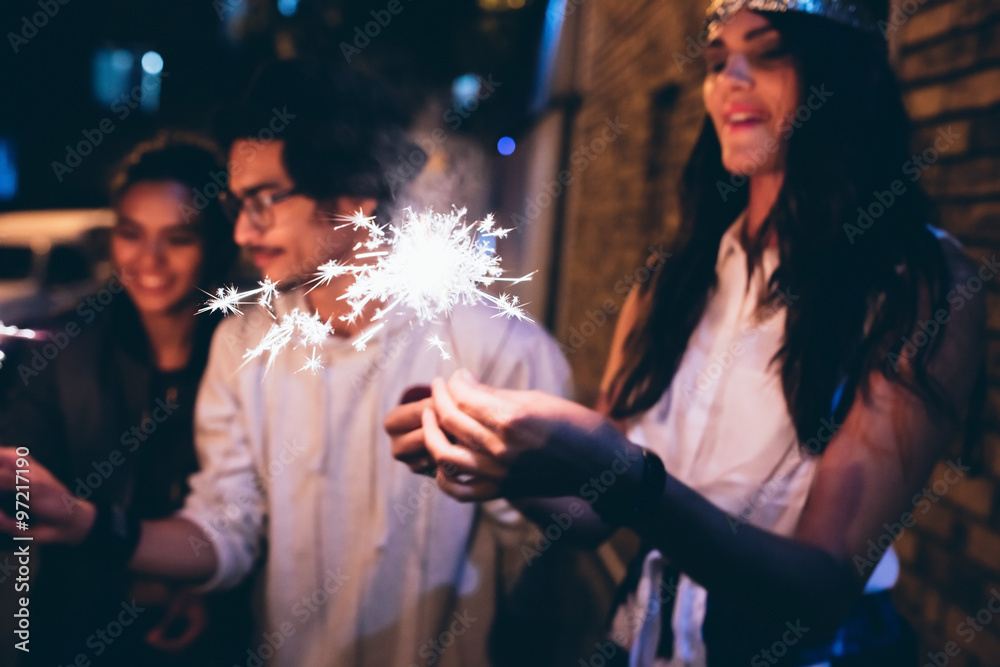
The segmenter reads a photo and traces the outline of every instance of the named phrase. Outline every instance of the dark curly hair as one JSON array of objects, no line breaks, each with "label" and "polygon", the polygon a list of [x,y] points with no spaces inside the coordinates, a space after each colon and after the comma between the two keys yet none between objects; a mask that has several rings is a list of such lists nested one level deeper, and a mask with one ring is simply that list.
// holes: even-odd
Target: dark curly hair
[{"label": "dark curly hair", "polygon": [[[344,196],[376,198],[381,205],[390,202],[395,194],[390,172],[401,160],[421,166],[427,157],[403,133],[409,119],[379,81],[337,64],[308,59],[269,62],[257,71],[246,94],[240,103],[220,111],[215,118],[215,136],[220,145],[227,148],[238,139],[283,140],[283,164],[299,190],[318,201]],[[419,169],[410,170],[411,180]]]}]

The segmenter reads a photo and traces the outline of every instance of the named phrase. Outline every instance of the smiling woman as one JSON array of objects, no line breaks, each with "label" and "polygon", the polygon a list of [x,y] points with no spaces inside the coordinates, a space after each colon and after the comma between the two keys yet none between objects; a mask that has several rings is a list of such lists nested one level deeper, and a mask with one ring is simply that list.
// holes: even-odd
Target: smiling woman
[{"label": "smiling woman", "polygon": [[[166,132],[135,149],[123,163],[111,186],[115,218],[111,239],[111,258],[122,287],[100,293],[93,309],[83,303],[52,328],[56,331],[75,331],[57,357],[11,393],[0,409],[0,443],[25,447],[78,498],[96,503],[108,517],[159,518],[179,509],[187,492],[187,476],[197,468],[192,432],[194,398],[207,359],[209,343],[217,321],[208,315],[195,317],[200,291],[222,280],[236,252],[218,202],[210,201],[191,217],[192,194],[222,168],[212,145],[195,136]],[[237,592],[230,600],[196,597],[165,583],[135,577],[113,568],[108,549],[83,546],[77,549],[43,547],[39,554],[43,572],[32,585],[32,624],[44,641],[35,643],[25,665],[82,664],[80,656],[104,665],[204,665],[221,658],[226,650],[239,651],[232,635],[248,628],[245,600]],[[108,644],[94,641],[94,635],[118,616],[123,600],[144,610]],[[234,619],[228,624],[217,622],[226,616]]]},{"label": "smiling woman", "polygon": [[[650,280],[634,287],[621,310],[596,412],[548,395],[492,389],[460,376],[433,382],[433,406],[418,415],[404,405],[386,420],[398,459],[456,466],[460,475],[438,478],[443,490],[464,501],[506,496],[541,524],[566,513],[578,497],[592,503],[566,532],[593,544],[621,525],[636,531],[644,547],[630,569],[610,634],[635,667],[757,664],[882,666],[916,663],[915,637],[891,605],[898,564],[891,547],[865,558],[873,542],[888,547],[885,527],[909,521],[923,483],[958,428],[980,369],[984,342],[985,299],[951,300],[947,296],[974,277],[975,268],[956,241],[937,228],[933,204],[917,184],[899,193],[861,237],[844,233],[873,196],[902,175],[910,163],[910,126],[884,46],[859,3],[834,0],[718,0],[708,11],[703,97],[707,113],[680,186],[682,228],[670,258]],[[923,331],[935,312],[947,325]]]}]

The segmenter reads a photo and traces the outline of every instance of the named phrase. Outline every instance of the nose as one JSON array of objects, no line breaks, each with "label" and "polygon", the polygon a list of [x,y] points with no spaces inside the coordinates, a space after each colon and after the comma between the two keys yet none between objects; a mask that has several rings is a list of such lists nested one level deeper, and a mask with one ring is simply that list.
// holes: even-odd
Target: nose
[{"label": "nose", "polygon": [[139,265],[144,268],[159,268],[166,265],[166,261],[164,241],[158,238],[153,238],[143,245],[139,261]]},{"label": "nose", "polygon": [[244,246],[249,245],[260,238],[260,231],[252,224],[245,206],[240,212],[234,224],[234,240],[237,245]]},{"label": "nose", "polygon": [[752,87],[753,83],[749,62],[745,54],[737,52],[732,52],[726,60],[725,66],[718,76],[732,85]]}]

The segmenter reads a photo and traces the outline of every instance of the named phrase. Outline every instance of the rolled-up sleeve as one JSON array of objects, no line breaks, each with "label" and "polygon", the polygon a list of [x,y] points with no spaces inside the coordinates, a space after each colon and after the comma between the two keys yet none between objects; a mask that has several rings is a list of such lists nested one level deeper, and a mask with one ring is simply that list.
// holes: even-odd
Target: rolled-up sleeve
[{"label": "rolled-up sleeve", "polygon": [[246,413],[238,389],[241,358],[236,340],[242,339],[240,328],[245,325],[234,318],[223,322],[214,334],[207,367],[200,386],[195,413],[195,441],[200,468],[189,480],[191,491],[178,515],[200,526],[211,542],[217,556],[217,569],[213,577],[202,586],[202,590],[233,588],[250,572],[260,551],[261,536],[266,518],[266,499],[247,432]]}]

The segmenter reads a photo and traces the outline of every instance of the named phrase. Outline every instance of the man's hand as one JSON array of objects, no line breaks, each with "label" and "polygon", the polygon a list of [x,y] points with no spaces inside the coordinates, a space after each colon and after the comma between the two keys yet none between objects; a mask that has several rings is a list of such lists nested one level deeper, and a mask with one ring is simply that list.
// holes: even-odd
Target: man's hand
[{"label": "man's hand", "polygon": [[435,464],[425,445],[421,417],[423,410],[432,406],[431,389],[425,385],[418,385],[407,389],[401,400],[401,405],[390,412],[384,423],[385,428],[391,439],[393,456],[408,466],[414,473],[427,474],[434,470]]},{"label": "man's hand", "polygon": [[[18,497],[28,506],[29,530],[25,531],[18,530],[16,521],[12,516],[14,506],[0,507],[0,532],[29,536],[40,542],[50,543],[79,544],[87,535],[93,524],[96,510],[93,504],[76,498],[52,473],[30,457],[18,457],[15,448],[0,447],[0,492],[12,494],[17,486],[29,486],[28,490]],[[28,465],[19,467],[16,462],[21,458],[27,459]],[[19,472],[21,476],[21,481],[16,480]]]}]

